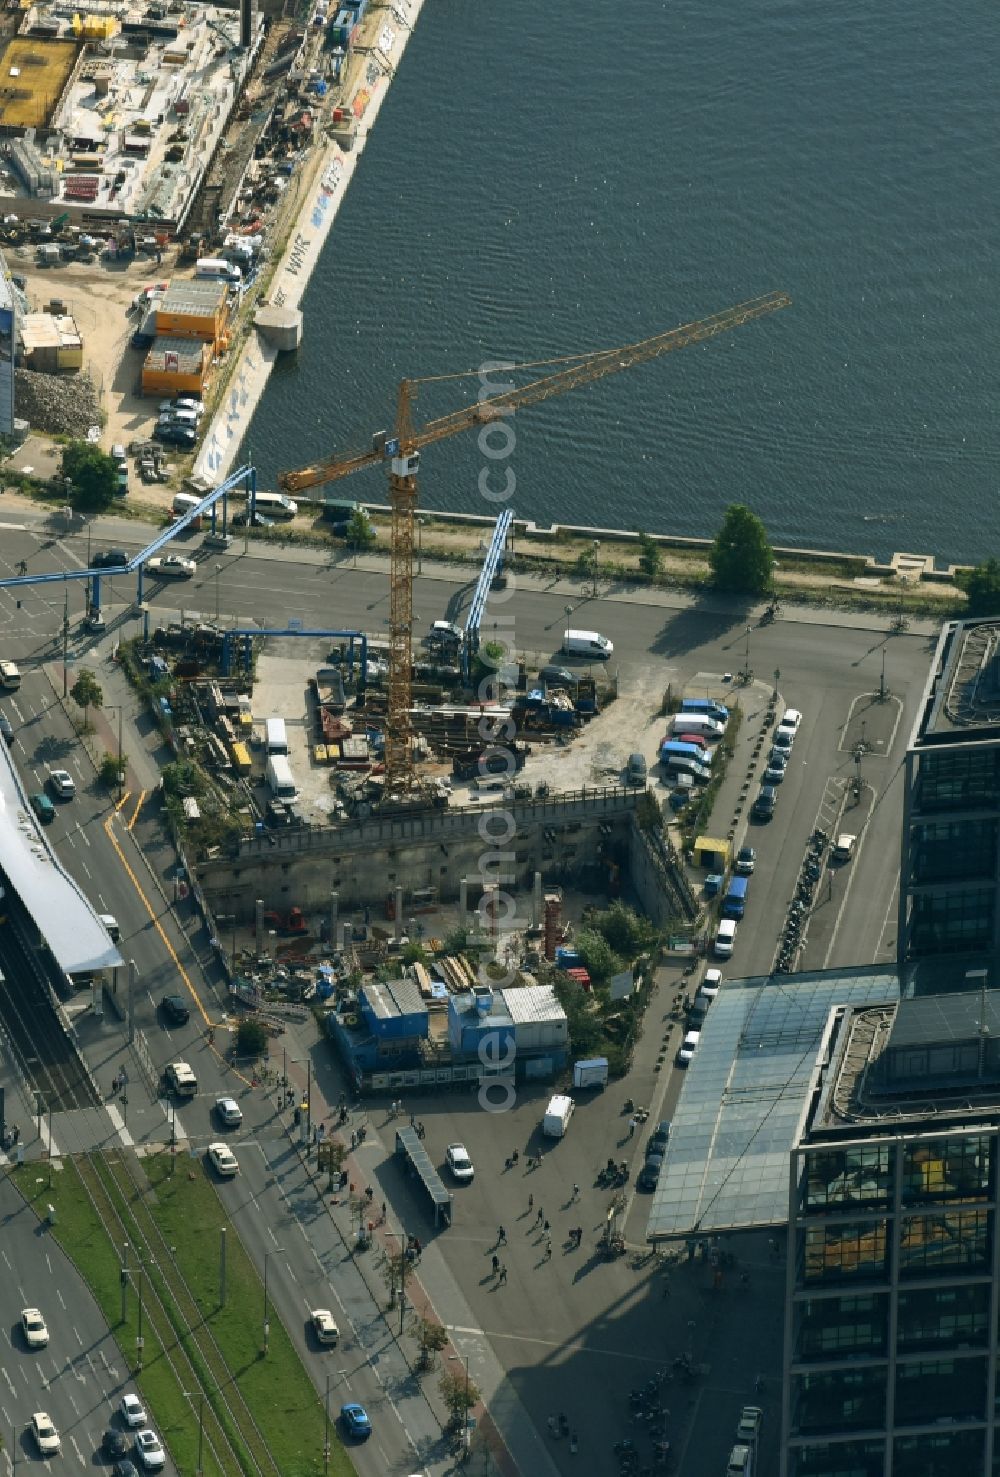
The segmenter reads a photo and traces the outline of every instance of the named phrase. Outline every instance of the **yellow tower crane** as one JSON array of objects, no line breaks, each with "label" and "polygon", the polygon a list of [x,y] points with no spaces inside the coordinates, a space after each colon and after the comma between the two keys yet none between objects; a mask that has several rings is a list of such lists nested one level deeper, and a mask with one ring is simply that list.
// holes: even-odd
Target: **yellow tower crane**
[{"label": "yellow tower crane", "polygon": [[300,492],[341,478],[386,460],[390,465],[391,542],[390,589],[390,655],[387,725],[385,747],[386,795],[404,793],[412,784],[412,618],[413,536],[420,449],[435,442],[511,415],[516,411],[667,353],[705,340],[791,304],[789,295],[774,291],[705,318],[625,346],[514,366],[515,370],[553,369],[551,373],[458,409],[414,429],[411,408],[420,384],[479,376],[477,371],[402,380],[399,386],[394,435],[375,435],[371,449],[343,457],[333,457],[279,476],[279,485],[288,492]]}]

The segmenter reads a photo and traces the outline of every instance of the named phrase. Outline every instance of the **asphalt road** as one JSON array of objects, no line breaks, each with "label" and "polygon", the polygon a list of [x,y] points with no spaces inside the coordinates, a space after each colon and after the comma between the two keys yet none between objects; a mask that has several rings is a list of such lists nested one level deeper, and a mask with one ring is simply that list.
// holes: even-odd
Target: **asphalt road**
[{"label": "asphalt road", "polygon": [[[0,1395],[4,1461],[8,1472],[13,1472],[11,1441],[18,1466],[39,1465],[42,1461],[28,1426],[34,1411],[47,1410],[62,1438],[62,1451],[54,1460],[64,1472],[111,1466],[99,1453],[103,1432],[111,1425],[122,1428],[115,1410],[122,1395],[132,1389],[122,1358],[87,1287],[5,1176],[0,1179],[0,1223],[3,1227],[0,1285],[0,1327],[3,1331]],[[39,1306],[51,1336],[47,1348],[28,1350],[19,1324],[24,1306]]]}]

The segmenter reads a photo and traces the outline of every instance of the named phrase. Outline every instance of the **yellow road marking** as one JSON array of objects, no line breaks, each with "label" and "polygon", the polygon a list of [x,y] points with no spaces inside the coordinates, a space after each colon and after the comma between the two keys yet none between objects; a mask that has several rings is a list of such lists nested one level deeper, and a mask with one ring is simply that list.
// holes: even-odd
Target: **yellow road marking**
[{"label": "yellow road marking", "polygon": [[134,811],[128,823],[128,830],[131,831],[136,823],[147,792],[144,790],[141,791]]}]

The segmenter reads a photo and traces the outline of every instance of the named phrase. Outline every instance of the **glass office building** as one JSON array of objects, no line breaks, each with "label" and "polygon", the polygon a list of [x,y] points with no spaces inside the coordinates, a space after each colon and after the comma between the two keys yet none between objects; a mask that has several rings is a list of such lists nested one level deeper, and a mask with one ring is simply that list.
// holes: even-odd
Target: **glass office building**
[{"label": "glass office building", "polygon": [[953,622],[943,628],[906,756],[898,933],[898,965],[907,978],[907,993],[969,988],[963,981],[970,968],[992,967],[1000,954],[1000,626],[994,621]]},{"label": "glass office building", "polygon": [[783,1401],[782,1477],[1000,1477],[1000,1238],[997,1234],[1000,1188],[1000,1010],[983,991],[846,1010],[791,1160]]}]

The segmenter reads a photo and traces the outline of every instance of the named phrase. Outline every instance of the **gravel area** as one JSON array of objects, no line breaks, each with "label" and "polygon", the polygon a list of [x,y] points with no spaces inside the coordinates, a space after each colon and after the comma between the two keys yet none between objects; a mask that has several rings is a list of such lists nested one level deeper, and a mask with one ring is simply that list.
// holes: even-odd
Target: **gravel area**
[{"label": "gravel area", "polygon": [[17,416],[28,421],[33,429],[53,435],[65,435],[84,438],[91,427],[100,425],[101,405],[96,387],[86,374],[63,375],[43,374],[18,367],[15,372],[15,399]]}]

